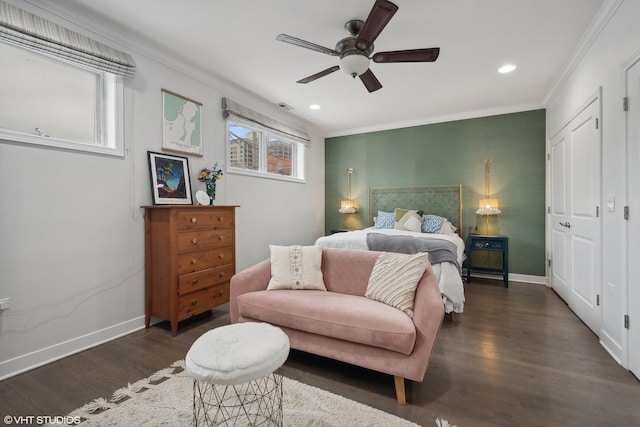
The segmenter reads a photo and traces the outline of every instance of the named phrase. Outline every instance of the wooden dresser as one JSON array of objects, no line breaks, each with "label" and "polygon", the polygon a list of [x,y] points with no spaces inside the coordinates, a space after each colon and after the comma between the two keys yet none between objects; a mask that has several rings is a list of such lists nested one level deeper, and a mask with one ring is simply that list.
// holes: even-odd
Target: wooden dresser
[{"label": "wooden dresser", "polygon": [[146,296],[145,325],[149,328],[151,316],[170,321],[172,337],[177,334],[178,322],[211,309],[219,305],[229,302],[229,282],[235,271],[235,206],[161,205],[163,206],[142,206],[145,210],[145,286]]}]

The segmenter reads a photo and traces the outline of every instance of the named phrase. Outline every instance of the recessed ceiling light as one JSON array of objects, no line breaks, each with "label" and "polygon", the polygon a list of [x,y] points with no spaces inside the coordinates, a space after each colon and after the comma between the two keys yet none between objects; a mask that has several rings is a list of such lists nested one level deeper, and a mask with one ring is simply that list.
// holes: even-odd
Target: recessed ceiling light
[{"label": "recessed ceiling light", "polygon": [[315,110],[319,110],[321,107],[317,104],[313,104],[309,106],[310,109]]},{"label": "recessed ceiling light", "polygon": [[512,64],[506,64],[504,65],[498,69],[498,72],[503,74],[512,72],[513,71],[516,69],[516,66]]}]

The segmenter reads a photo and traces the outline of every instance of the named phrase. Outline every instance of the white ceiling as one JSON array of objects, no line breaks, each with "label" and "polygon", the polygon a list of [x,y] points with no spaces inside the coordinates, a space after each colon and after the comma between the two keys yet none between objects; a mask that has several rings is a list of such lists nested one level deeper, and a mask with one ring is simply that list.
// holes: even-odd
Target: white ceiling
[{"label": "white ceiling", "polygon": [[[583,37],[606,0],[395,0],[399,10],[375,42],[375,52],[440,46],[440,56],[435,63],[370,64],[384,88],[369,94],[361,82],[339,71],[305,85],[295,83],[300,79],[337,64],[338,58],[277,41],[275,36],[284,33],[333,49],[337,41],[347,36],[343,26],[350,19],[366,20],[374,0],[180,0],[52,0],[66,8],[72,5],[77,12],[87,13],[215,77],[231,81],[272,103],[284,102],[294,108],[292,113],[316,125],[326,136],[330,136],[497,113],[543,108],[544,101],[569,65]],[[514,63],[518,68],[512,74],[501,75],[496,70],[505,63]],[[313,112],[308,107],[315,103],[322,107]]]}]

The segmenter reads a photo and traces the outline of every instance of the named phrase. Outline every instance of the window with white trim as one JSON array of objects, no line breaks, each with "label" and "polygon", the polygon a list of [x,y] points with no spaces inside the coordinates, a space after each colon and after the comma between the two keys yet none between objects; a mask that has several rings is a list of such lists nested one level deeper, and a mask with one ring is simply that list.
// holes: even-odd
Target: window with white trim
[{"label": "window with white trim", "polygon": [[106,154],[123,155],[122,121],[123,103],[123,86],[120,77],[108,72],[85,67],[79,64],[0,42],[0,91],[2,98],[0,105],[0,139]]},{"label": "window with white trim", "polygon": [[253,123],[234,118],[227,121],[227,170],[231,172],[258,175],[265,177],[301,181],[305,179],[304,163],[305,145],[280,133]]}]

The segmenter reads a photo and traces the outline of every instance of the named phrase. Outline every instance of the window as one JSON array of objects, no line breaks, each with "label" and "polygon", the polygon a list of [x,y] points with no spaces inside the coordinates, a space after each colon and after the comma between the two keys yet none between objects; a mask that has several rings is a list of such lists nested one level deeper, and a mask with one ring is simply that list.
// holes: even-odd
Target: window
[{"label": "window", "polygon": [[235,119],[227,119],[228,147],[228,170],[232,172],[259,175],[268,177],[304,181],[304,145],[278,133],[255,124]]},{"label": "window", "polygon": [[105,71],[99,71],[60,59],[39,54],[22,48],[0,43],[0,92],[3,98],[0,104],[0,139],[108,154],[123,155],[121,128],[122,119],[116,119],[122,114],[123,88],[120,77]]}]

